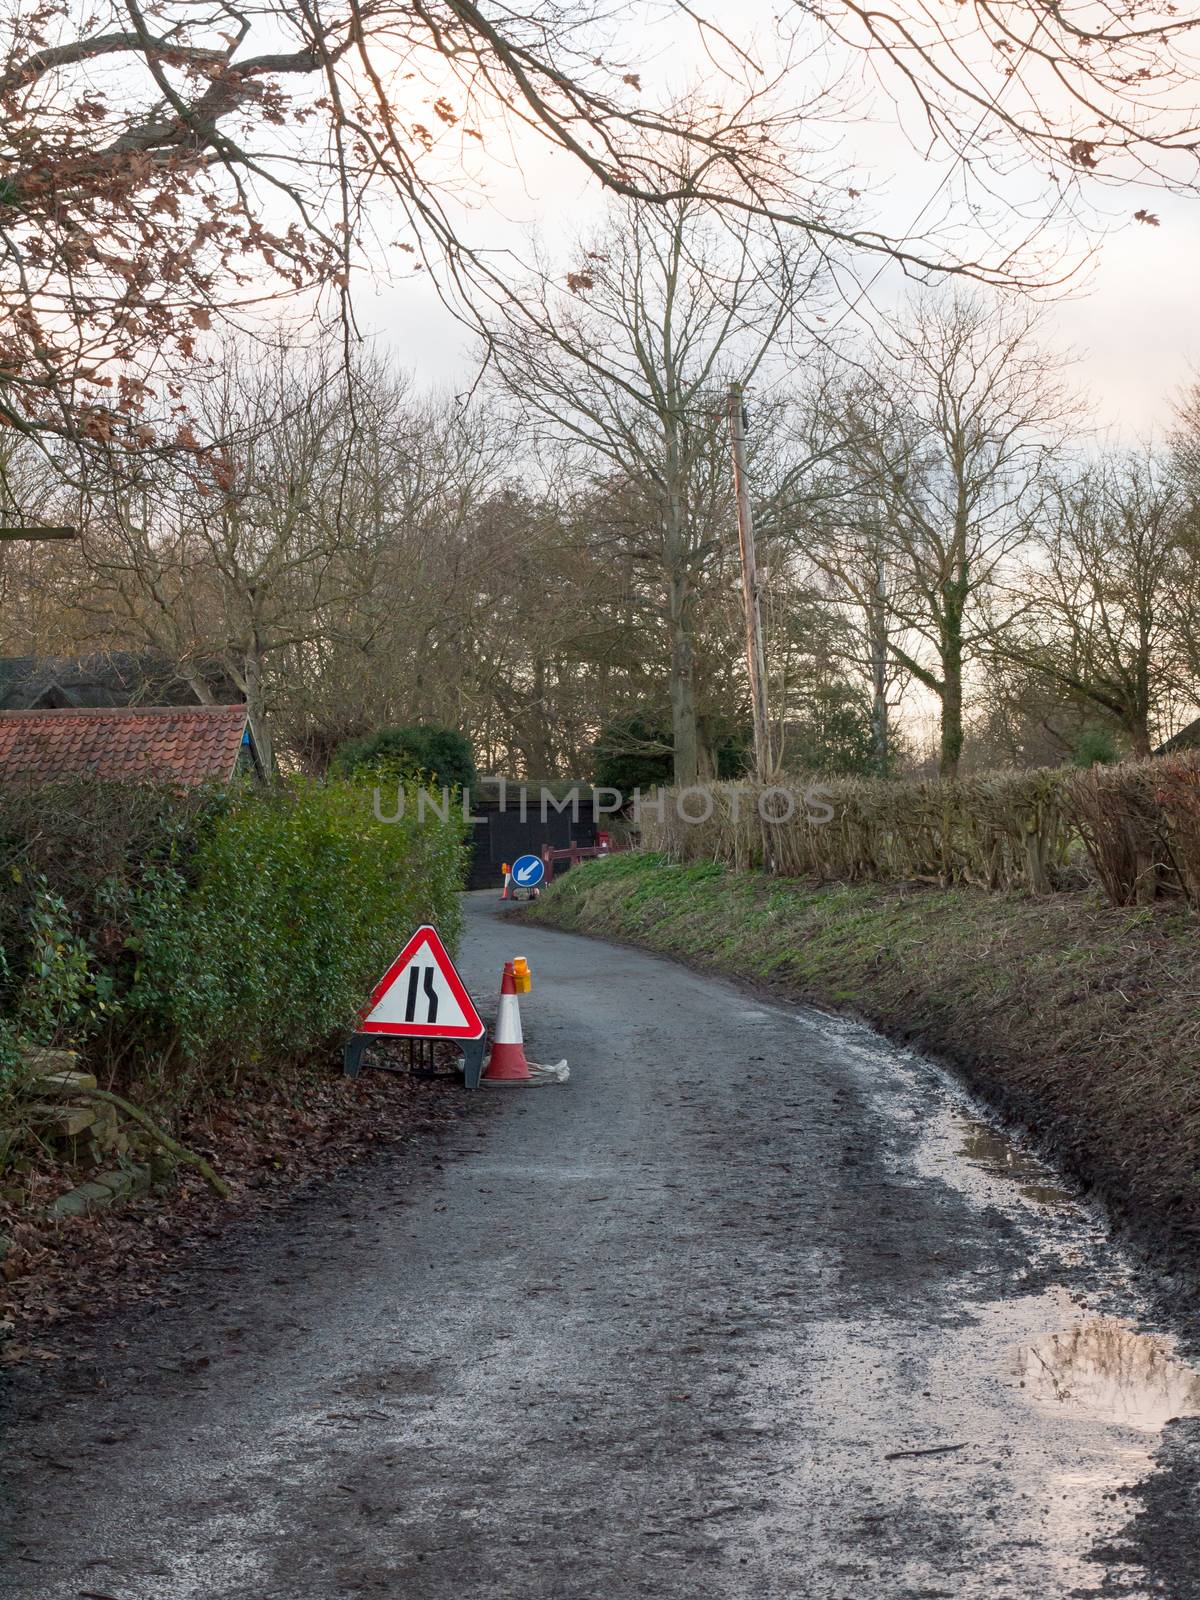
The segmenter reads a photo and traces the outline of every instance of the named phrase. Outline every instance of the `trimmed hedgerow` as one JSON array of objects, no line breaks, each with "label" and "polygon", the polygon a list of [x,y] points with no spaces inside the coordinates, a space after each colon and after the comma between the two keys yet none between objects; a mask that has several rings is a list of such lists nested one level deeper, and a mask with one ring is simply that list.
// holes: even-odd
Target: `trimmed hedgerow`
[{"label": "trimmed hedgerow", "polygon": [[1097,881],[1112,904],[1120,906],[1181,897],[1200,909],[1200,753],[1090,768],[991,773],[955,780],[886,781],[860,778],[783,777],[765,791],[751,782],[711,783],[678,793],[670,788],[642,806],[641,842],[679,863],[715,861],[738,869],[769,869],[779,876],[847,882],[932,881],[944,887],[967,884],[991,890],[1071,891]]},{"label": "trimmed hedgerow", "polygon": [[191,1105],[227,1091],[242,1072],[294,1071],[343,1031],[402,940],[420,921],[434,921],[451,946],[457,939],[464,858],[461,824],[407,806],[400,822],[382,825],[373,817],[369,792],[346,783],[185,794],[124,785],[84,784],[0,793],[0,992],[3,1037],[74,1047],[111,1083],[134,1085],[173,1106]]}]

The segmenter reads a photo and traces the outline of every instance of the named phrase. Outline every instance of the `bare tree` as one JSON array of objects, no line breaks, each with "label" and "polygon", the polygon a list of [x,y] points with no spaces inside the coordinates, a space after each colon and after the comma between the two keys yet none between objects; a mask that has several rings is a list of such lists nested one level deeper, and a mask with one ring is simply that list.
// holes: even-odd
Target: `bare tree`
[{"label": "bare tree", "polygon": [[1033,602],[1017,635],[998,639],[997,653],[1033,669],[1055,687],[1117,725],[1134,756],[1147,756],[1164,722],[1170,700],[1187,682],[1186,616],[1191,606],[1180,606],[1184,523],[1182,489],[1169,464],[1148,452],[1109,458],[1056,485],[1031,561],[1025,566],[1023,587]]},{"label": "bare tree", "polygon": [[580,471],[607,472],[623,485],[629,523],[617,539],[658,581],[657,607],[669,639],[671,713],[676,780],[693,784],[701,765],[696,703],[697,603],[707,580],[729,547],[732,505],[721,423],[723,385],[731,376],[747,381],[784,334],[820,263],[790,251],[774,230],[749,221],[733,225],[686,197],[658,208],[622,203],[601,234],[580,247],[561,287],[548,268],[527,290],[523,303],[489,328],[494,364],[501,382],[541,441]]},{"label": "bare tree", "polygon": [[870,376],[847,394],[844,413],[844,459],[860,491],[876,506],[866,538],[851,539],[849,560],[839,552],[837,540],[826,541],[824,561],[865,612],[871,607],[874,561],[863,560],[867,545],[883,541],[888,605],[899,626],[885,641],[891,656],[938,700],[940,719],[939,769],[945,777],[956,774],[962,750],[965,673],[1020,612],[1025,602],[1006,586],[1014,560],[1036,525],[1044,472],[1071,412],[1060,369],[1038,337],[1038,313],[957,291],[949,296],[922,296],[895,328],[880,337],[881,353]]},{"label": "bare tree", "polygon": [[[171,442],[178,370],[215,316],[239,315],[270,293],[329,288],[348,317],[351,277],[371,236],[371,195],[382,194],[403,216],[401,247],[469,299],[511,296],[494,254],[464,242],[453,202],[456,186],[512,133],[531,133],[570,155],[614,194],[657,203],[686,199],[771,219],[809,245],[1009,280],[1047,274],[1019,267],[1012,229],[1000,226],[949,245],[938,225],[924,244],[857,224],[832,202],[839,182],[805,162],[812,128],[846,113],[846,82],[819,88],[813,63],[833,37],[844,45],[845,80],[857,70],[912,112],[929,154],[953,156],[959,178],[1002,179],[1018,164],[1053,173],[1051,214],[1063,210],[1079,179],[1148,175],[1191,185],[1195,177],[1193,19],[1144,0],[1119,6],[971,0],[948,19],[920,0],[868,9],[851,0],[805,12],[769,61],[685,0],[669,8],[697,31],[718,80],[708,120],[654,101],[620,45],[623,30],[648,18],[636,0],[605,8],[584,0],[491,7],[468,0],[212,0],[35,1],[10,6],[0,22],[0,413],[10,427],[144,449]],[[1026,235],[1046,232],[999,185],[992,211]],[[681,184],[674,143],[682,137],[696,155]]]},{"label": "bare tree", "polygon": [[857,430],[865,429],[872,412],[870,391],[836,380],[818,387],[809,403],[839,439],[839,445],[828,451],[826,464],[817,481],[806,526],[796,532],[796,559],[819,577],[824,604],[844,618],[841,659],[845,670],[869,684],[875,774],[884,778],[894,772],[897,743],[892,716],[910,676],[899,658],[919,649],[919,642],[897,615],[892,601],[896,589],[895,562],[884,500],[875,483],[873,468],[864,472],[863,443]]},{"label": "bare tree", "polygon": [[328,290],[349,329],[351,278],[375,237],[372,195],[399,212],[398,249],[414,269],[436,267],[442,289],[484,298],[510,292],[486,241],[467,242],[457,202],[475,192],[501,149],[530,134],[566,151],[602,184],[623,193],[657,200],[679,192],[677,173],[662,158],[662,137],[677,135],[699,147],[704,191],[716,199],[731,172],[747,194],[782,193],[786,169],[780,133],[789,116],[767,107],[761,89],[740,90],[743,62],[732,49],[722,78],[729,104],[702,127],[650,102],[636,73],[610,45],[635,3],[609,12],[583,0],[495,9],[466,0],[266,0],[262,3],[114,0],[40,0],[7,8],[0,31],[0,421],[29,433],[57,432],[113,450],[114,469],[124,449],[169,447],[178,419],[177,369],[194,358],[214,318],[252,316],[266,297]]},{"label": "bare tree", "polygon": [[[74,603],[83,571],[78,544],[0,539],[0,654],[49,656],[68,653],[82,626]],[[28,439],[12,430],[0,431],[0,526],[16,529],[71,525],[78,521],[78,497],[64,485],[51,460]]]},{"label": "bare tree", "polygon": [[[207,435],[192,461],[163,462],[158,473],[135,486],[102,484],[87,520],[84,543],[92,590],[83,603],[100,637],[153,647],[181,665],[199,698],[209,699],[208,669],[219,666],[245,697],[265,760],[272,758],[266,677],[279,651],[316,645],[363,584],[361,554],[371,535],[370,475],[360,471],[362,442],[332,361],[315,356],[292,358],[280,347],[268,358],[231,348],[226,351],[220,385],[203,393],[196,414]],[[370,397],[363,384],[356,394],[360,410]]]},{"label": "bare tree", "polygon": [[[62,637],[106,648],[149,648],[171,659],[203,700],[219,675],[246,696],[263,748],[319,773],[342,741],[383,725],[425,721],[469,729],[504,770],[538,775],[580,770],[603,713],[593,671],[608,672],[630,643],[606,623],[619,589],[602,562],[564,536],[562,514],[553,502],[510,487],[514,441],[503,417],[435,395],[421,396],[380,363],[358,366],[348,403],[334,352],[324,362],[280,351],[265,365],[256,350],[234,349],[225,365],[222,386],[201,396],[196,412],[212,429],[189,460],[160,461],[136,492],[107,483],[87,507],[82,572],[57,582],[51,609]],[[20,581],[13,586],[12,612],[29,616],[33,593]]]},{"label": "bare tree", "polygon": [[968,734],[964,750],[964,769],[970,772],[1059,766],[1068,761],[1085,765],[1116,758],[1123,741],[1111,714],[1012,652],[1020,646],[1021,630],[1018,626],[1008,637],[1006,653],[991,652],[973,682],[967,708]]},{"label": "bare tree", "polygon": [[1200,22],[1154,0],[1094,4],[1081,0],[1047,6],[1029,0],[964,0],[951,17],[925,0],[890,0],[869,7],[860,0],[838,0],[822,14],[829,30],[869,63],[876,81],[891,95],[902,118],[909,114],[922,135],[959,157],[963,169],[997,173],[1022,157],[1057,170],[1059,186],[1084,173],[1109,183],[1125,183],[1131,176],[1176,187],[1195,183],[1199,124],[1191,88],[1200,54]]}]

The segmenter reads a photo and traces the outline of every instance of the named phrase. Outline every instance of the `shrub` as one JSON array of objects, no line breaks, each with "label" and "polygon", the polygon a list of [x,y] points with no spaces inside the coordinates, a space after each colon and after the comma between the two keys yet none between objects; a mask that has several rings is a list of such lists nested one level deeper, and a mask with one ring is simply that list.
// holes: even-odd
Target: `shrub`
[{"label": "shrub", "polygon": [[320,788],[294,789],[228,810],[207,833],[193,861],[195,888],[183,901],[183,918],[168,921],[161,944],[149,946],[156,971],[168,966],[181,933],[188,952],[180,968],[184,983],[174,986],[167,1011],[194,1054],[280,1060],[301,1056],[347,1025],[405,936],[420,922],[434,921],[453,947],[460,931],[457,895],[464,875],[460,825],[453,819],[444,825],[431,816],[418,823],[415,804],[397,824],[376,823],[359,788],[333,783]]},{"label": "shrub", "polygon": [[390,781],[420,779],[450,788],[468,789],[476,783],[476,770],[470,744],[458,730],[427,725],[379,729],[376,733],[348,741],[339,748],[333,759],[330,771],[336,776]]},{"label": "shrub", "polygon": [[673,770],[672,740],[670,734],[650,726],[642,717],[634,716],[602,729],[592,748],[595,785],[615,789],[624,797],[631,797],[637,788],[645,792],[670,782]]},{"label": "shrub", "polygon": [[717,780],[730,780],[738,778],[753,768],[754,763],[752,734],[748,732],[731,733],[720,740],[711,748]]},{"label": "shrub", "polygon": [[[457,940],[464,853],[460,820],[419,819],[412,804],[397,824],[379,824],[361,787],[337,782],[184,796],[121,785],[91,785],[0,795],[0,841],[6,853],[0,887],[5,1026],[13,1036],[79,1048],[110,1083],[147,1084],[171,1104],[184,1105],[223,1091],[245,1069],[287,1076],[345,1028],[406,935],[421,921],[434,921],[451,946]],[[68,832],[54,849],[42,820],[56,816]],[[79,818],[91,824],[90,854]]]},{"label": "shrub", "polygon": [[1141,762],[1128,762],[1075,775],[1070,786],[1073,806],[1090,859],[1109,899],[1118,906],[1147,902],[1162,894],[1183,894],[1192,905],[1200,906],[1200,756],[1190,753]]},{"label": "shrub", "polygon": [[76,780],[45,786],[0,787],[0,1014],[39,1043],[91,1034],[104,1018],[98,1007],[109,1002],[104,982],[96,989],[97,976],[119,972],[122,943],[128,931],[125,902],[147,875],[167,863],[185,864],[218,797],[199,791],[181,794],[160,787]]},{"label": "shrub", "polygon": [[802,771],[819,772],[832,777],[873,776],[877,768],[871,697],[862,686],[842,679],[820,681],[811,688],[802,712],[789,723],[786,748],[787,762]]},{"label": "shrub", "polygon": [[1078,737],[1071,755],[1072,764],[1083,769],[1088,769],[1095,765],[1107,765],[1117,761],[1118,753],[1113,732],[1104,728],[1089,728],[1083,730]]}]

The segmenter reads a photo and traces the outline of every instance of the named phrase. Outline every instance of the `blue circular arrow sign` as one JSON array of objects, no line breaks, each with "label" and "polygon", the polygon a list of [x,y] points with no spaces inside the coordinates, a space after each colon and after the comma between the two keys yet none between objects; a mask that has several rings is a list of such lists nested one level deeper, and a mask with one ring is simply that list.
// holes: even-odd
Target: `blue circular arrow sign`
[{"label": "blue circular arrow sign", "polygon": [[543,861],[539,856],[532,854],[521,855],[513,864],[511,871],[512,880],[515,886],[525,888],[534,887],[542,881],[545,870]]}]

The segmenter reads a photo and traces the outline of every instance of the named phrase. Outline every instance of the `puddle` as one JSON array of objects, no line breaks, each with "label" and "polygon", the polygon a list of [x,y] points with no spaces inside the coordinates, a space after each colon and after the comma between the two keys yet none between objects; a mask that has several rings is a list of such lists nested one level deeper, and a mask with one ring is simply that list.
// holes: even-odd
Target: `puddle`
[{"label": "puddle", "polygon": [[1020,1186],[1018,1192],[1024,1198],[1040,1205],[1056,1207],[1067,1206],[1074,1203],[1074,1198],[1068,1191],[1051,1184],[1029,1184]]},{"label": "puddle", "polygon": [[1074,1203],[1074,1198],[1068,1191],[1052,1181],[1053,1175],[1048,1167],[1037,1158],[1022,1150],[1004,1133],[974,1118],[960,1115],[957,1119],[961,1140],[957,1153],[983,1168],[989,1175],[1008,1179],[1017,1183],[1019,1195],[1042,1206],[1067,1206]]},{"label": "puddle", "polygon": [[[1077,1196],[1061,1185],[1053,1168],[1015,1143],[1011,1137],[970,1110],[971,1101],[962,1088],[949,1081],[944,1071],[912,1051],[889,1044],[863,1025],[839,1018],[803,1013],[794,1019],[799,1025],[837,1043],[841,1054],[859,1058],[870,1071],[870,1085],[876,1103],[893,1122],[915,1117],[922,1124],[920,1145],[914,1157],[903,1157],[899,1165],[946,1182],[971,1197],[995,1202],[979,1178],[1003,1178],[1013,1183],[1013,1197],[1042,1209],[1074,1209],[1087,1216]],[[897,1116],[897,1100],[906,1108]]]},{"label": "puddle", "polygon": [[[811,1416],[839,1419],[841,1432],[791,1462],[784,1492],[807,1519],[817,1506],[836,1529],[839,1502],[901,1507],[909,1541],[854,1547],[867,1586],[886,1592],[953,1594],[959,1600],[998,1594],[1045,1595],[1110,1592],[1147,1600],[1152,1588],[1127,1541],[1127,1523],[1140,1507],[1133,1491],[1154,1472],[1162,1428],[1175,1416],[1200,1416],[1200,1372],[1186,1363],[1171,1338],[1137,1331],[1152,1315],[1101,1215],[1035,1154],[998,1128],[961,1086],[916,1052],[893,1048],[858,1024],[805,1017],[800,1022],[857,1069],[861,1094],[878,1116],[886,1174],[894,1184],[938,1184],[949,1213],[960,1203],[980,1226],[1001,1223],[1024,1273],[964,1272],[946,1286],[969,1314],[921,1332],[903,1314],[806,1324],[802,1364],[792,1348],[781,1352],[781,1372],[804,1373],[789,1402],[782,1377],[762,1423],[778,1427],[781,1406],[792,1405],[801,1431]],[[960,1570],[948,1571],[945,1528],[970,1528]],[[947,1448],[954,1454],[892,1458],[895,1451]],[[999,1586],[985,1575],[1004,1571]],[[968,1508],[988,1506],[982,1519]]]},{"label": "puddle", "polygon": [[1178,1357],[1173,1341],[1165,1336],[1137,1332],[1119,1319],[1096,1317],[1075,1327],[1034,1342],[1021,1350],[1016,1361],[1023,1391],[1037,1405],[1094,1420],[1113,1422],[1145,1432],[1159,1432],[1171,1418],[1200,1415],[1200,1373]]}]

